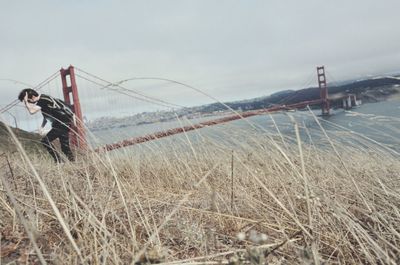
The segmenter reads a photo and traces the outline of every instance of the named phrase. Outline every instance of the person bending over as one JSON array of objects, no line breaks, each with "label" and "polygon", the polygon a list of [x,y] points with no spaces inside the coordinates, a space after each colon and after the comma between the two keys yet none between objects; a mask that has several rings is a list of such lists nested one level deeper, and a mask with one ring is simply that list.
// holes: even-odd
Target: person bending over
[{"label": "person bending over", "polygon": [[62,161],[61,157],[54,147],[51,142],[58,138],[60,142],[62,151],[70,161],[74,161],[74,157],[69,145],[69,133],[71,124],[74,123],[75,119],[73,112],[67,104],[63,101],[44,94],[40,94],[32,89],[28,88],[22,90],[17,98],[22,102],[23,101],[30,114],[34,114],[41,110],[43,117],[43,121],[39,130],[39,134],[44,135],[44,128],[48,121],[50,121],[52,126],[51,130],[42,138],[41,142],[53,158],[58,163]]}]

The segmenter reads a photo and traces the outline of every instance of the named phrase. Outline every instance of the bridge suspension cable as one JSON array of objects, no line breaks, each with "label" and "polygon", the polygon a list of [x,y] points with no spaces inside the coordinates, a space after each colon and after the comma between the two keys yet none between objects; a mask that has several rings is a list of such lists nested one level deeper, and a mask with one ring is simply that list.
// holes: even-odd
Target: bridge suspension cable
[{"label": "bridge suspension cable", "polygon": [[[25,85],[39,91],[42,87],[48,84],[54,80],[59,74],[59,72],[57,71],[46,79],[37,85],[33,87],[32,85],[26,83],[11,79],[0,79],[1,80],[5,80],[15,82],[20,84]],[[3,113],[7,111],[15,106],[20,102],[18,101],[20,100],[16,99],[14,100],[2,108],[0,109],[0,113]]]},{"label": "bridge suspension cable", "polygon": [[[179,81],[174,80],[166,78],[156,77],[139,77],[122,80],[115,84],[75,67],[77,70],[101,81],[108,84],[102,87],[106,88],[112,86],[116,86],[121,88],[120,84],[126,82],[133,80],[155,80],[164,81],[180,85],[195,91],[211,99],[225,107],[225,108],[236,115],[229,117],[223,118],[216,121],[212,121],[195,125],[194,125],[172,129],[153,134],[140,137],[129,140],[123,141],[123,143],[110,144],[102,148],[97,148],[96,151],[105,150],[110,150],[130,145],[137,143],[144,142],[180,132],[193,130],[194,129],[198,129],[208,125],[212,125],[225,122],[231,120],[242,119],[254,129],[260,129],[266,132],[264,128],[253,123],[246,119],[245,118],[259,114],[263,112],[255,112],[240,114],[240,113],[218,99],[197,88]],[[79,77],[83,78],[100,86],[100,83],[84,77],[79,74]],[[145,97],[148,99],[154,100],[154,98],[144,95],[135,91],[134,93]],[[171,103],[162,100],[156,99],[158,101],[157,104],[163,104],[161,102],[171,104]],[[264,112],[275,111],[282,108],[278,108],[275,110],[264,110]],[[271,140],[274,141],[271,137],[267,137]],[[143,98],[139,98],[140,100],[144,100]],[[122,87],[123,90],[127,88]]]},{"label": "bridge suspension cable", "polygon": [[0,78],[0,81],[8,81],[12,82],[16,84],[20,84],[30,87],[32,87],[32,85],[18,80],[6,78]]},{"label": "bridge suspension cable", "polygon": [[[239,112],[235,110],[225,103],[201,90],[190,85],[172,79],[157,77],[134,77],[136,78],[131,78],[120,81],[120,83],[121,83],[133,80],[155,80],[164,81],[177,84],[186,87],[195,91],[211,99],[225,107],[228,110],[234,114],[240,119],[242,119],[252,127],[256,129],[258,126],[245,119],[245,115],[240,114]],[[77,69],[82,72],[86,74],[94,77],[105,82],[109,83],[109,85],[110,85],[114,84],[110,82],[102,79],[102,78],[95,76],[80,69],[75,67]]]},{"label": "bridge suspension cable", "polygon": [[[185,108],[185,106],[180,105],[173,103],[154,97],[149,96],[135,90],[126,88],[120,85],[125,82],[131,80],[129,79],[128,79],[113,83],[88,72],[76,67],[75,68],[75,69],[91,77],[101,81],[107,84],[108,85],[104,85],[97,82],[84,77],[81,75],[76,73],[76,75],[88,81],[96,84],[102,87],[100,88],[103,89],[108,89],[134,98],[140,100],[148,102],[154,104],[170,108]],[[138,96],[134,96],[127,93],[132,93],[136,95]]]},{"label": "bridge suspension cable", "polygon": [[[293,91],[295,92],[285,97],[277,102],[277,105],[286,104],[292,99],[296,97],[297,96],[299,92],[297,91]],[[315,75],[314,71],[312,71],[304,83],[303,82],[302,88],[306,88],[310,85],[312,84],[313,79],[315,76]]]},{"label": "bridge suspension cable", "polygon": [[125,82],[133,80],[154,80],[165,81],[183,86],[193,90],[211,99],[220,104],[230,111],[236,115],[237,115],[242,119],[244,119],[240,113],[236,111],[228,105],[213,96],[208,94],[200,89],[194,87],[190,85],[174,80],[165,78],[157,77],[138,77],[134,78],[131,78],[123,80],[120,82]]},{"label": "bridge suspension cable", "polygon": [[339,82],[334,77],[330,71],[327,70],[325,71],[327,75],[328,76],[330,81],[330,85],[331,87],[334,86],[339,86]]},{"label": "bridge suspension cable", "polygon": [[[145,98],[140,98],[142,97],[132,95],[126,92],[123,91],[125,90],[130,91],[129,89],[113,88],[117,86],[113,83],[111,83],[111,82],[106,85],[100,83],[76,73],[76,76],[81,78],[98,86],[99,86],[99,89],[105,89],[116,92],[117,93],[122,94],[135,99],[143,101],[160,106],[166,107],[169,108],[174,108],[172,104],[168,103],[164,104],[165,103],[161,103]],[[184,106],[181,106],[177,105],[177,106],[182,107]]]}]

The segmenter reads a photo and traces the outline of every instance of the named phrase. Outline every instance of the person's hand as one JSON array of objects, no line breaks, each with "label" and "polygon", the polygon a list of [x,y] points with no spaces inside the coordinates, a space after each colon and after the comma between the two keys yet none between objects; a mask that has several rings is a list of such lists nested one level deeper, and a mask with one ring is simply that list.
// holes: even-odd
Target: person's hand
[{"label": "person's hand", "polygon": [[46,135],[46,132],[44,128],[42,127],[41,126],[38,130],[39,135],[44,136]]}]

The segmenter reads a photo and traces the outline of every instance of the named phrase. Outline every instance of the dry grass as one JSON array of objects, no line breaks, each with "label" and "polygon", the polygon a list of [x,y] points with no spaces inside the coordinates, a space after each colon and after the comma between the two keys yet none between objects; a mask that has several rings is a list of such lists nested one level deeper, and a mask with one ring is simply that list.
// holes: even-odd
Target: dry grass
[{"label": "dry grass", "polygon": [[294,138],[257,131],[230,128],[219,141],[203,135],[201,130],[192,133],[191,137],[179,137],[153,142],[110,154],[82,154],[78,162],[54,165],[38,155],[4,154],[0,160],[2,184],[0,194],[1,262],[69,264],[140,264],[160,262],[167,264],[307,264],[398,264],[400,253],[400,164],[398,154],[382,146],[345,131],[325,134],[319,127],[319,135],[293,122]]}]

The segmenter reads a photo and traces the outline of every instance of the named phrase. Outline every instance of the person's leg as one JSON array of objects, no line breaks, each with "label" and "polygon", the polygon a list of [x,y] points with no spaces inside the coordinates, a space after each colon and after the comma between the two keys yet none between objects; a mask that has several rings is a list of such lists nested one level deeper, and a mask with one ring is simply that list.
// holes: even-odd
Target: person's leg
[{"label": "person's leg", "polygon": [[62,133],[59,138],[60,139],[61,147],[62,152],[66,155],[69,161],[74,161],[74,157],[69,145],[69,133],[70,132],[66,131]]},{"label": "person's leg", "polygon": [[66,155],[69,161],[74,161],[74,157],[69,145],[69,125],[67,122],[66,124],[59,128],[60,132],[59,138],[60,140],[61,148],[62,152]]},{"label": "person's leg", "polygon": [[60,156],[51,142],[58,138],[57,130],[53,128],[47,133],[47,135],[43,137],[41,141],[42,145],[46,148],[50,155],[52,156],[56,163],[59,162],[61,162],[61,160]]}]

